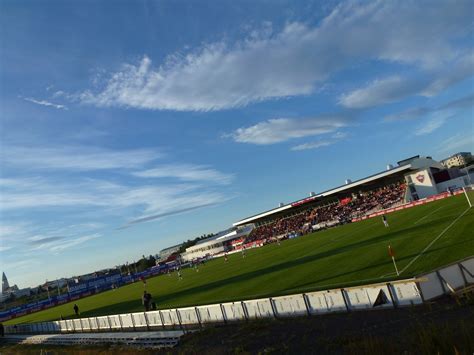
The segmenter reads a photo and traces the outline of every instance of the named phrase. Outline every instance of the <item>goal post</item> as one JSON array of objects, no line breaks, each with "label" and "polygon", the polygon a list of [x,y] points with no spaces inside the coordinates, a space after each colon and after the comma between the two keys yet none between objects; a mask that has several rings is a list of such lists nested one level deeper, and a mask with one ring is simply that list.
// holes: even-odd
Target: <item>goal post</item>
[{"label": "goal post", "polygon": [[473,189],[472,185],[467,186],[463,187],[463,191],[467,201],[469,205],[469,208],[472,208],[473,205],[472,204],[471,198],[469,196],[468,192],[472,192],[473,190]]}]

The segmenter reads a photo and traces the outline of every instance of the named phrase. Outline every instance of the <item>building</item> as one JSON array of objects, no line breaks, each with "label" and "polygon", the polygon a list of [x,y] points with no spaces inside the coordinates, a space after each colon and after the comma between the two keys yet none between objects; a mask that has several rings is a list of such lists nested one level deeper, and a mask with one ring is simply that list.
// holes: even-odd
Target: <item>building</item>
[{"label": "building", "polygon": [[395,167],[389,164],[385,170],[361,179],[354,181],[347,179],[343,185],[334,188],[320,193],[312,193],[307,197],[288,204],[282,205],[270,210],[256,214],[233,223],[235,227],[253,224],[257,227],[277,219],[290,217],[298,214],[307,209],[342,201],[346,198],[395,183],[405,182],[407,188],[402,202],[407,202],[425,198],[439,193],[446,192],[448,188],[453,189],[461,188],[470,184],[469,175],[460,169],[447,169],[440,163],[429,157],[422,157],[418,155],[399,161]]},{"label": "building", "polygon": [[459,152],[441,161],[441,164],[447,168],[458,167],[463,167],[467,165],[471,162],[473,161],[472,154],[469,152]]},{"label": "building", "polygon": [[178,244],[161,250],[159,254],[159,258],[161,261],[165,261],[168,257],[175,253],[179,251],[182,244]]},{"label": "building", "polygon": [[253,230],[253,226],[246,226],[242,228],[234,227],[221,232],[210,238],[200,241],[195,245],[187,248],[185,252],[181,254],[182,261],[192,261],[192,260],[208,256],[212,256],[224,253],[230,249],[230,243],[234,240],[244,238]]},{"label": "building", "polygon": [[3,271],[2,278],[2,294],[6,293],[9,288],[10,288],[8,280],[4,272]]},{"label": "building", "polygon": [[19,289],[17,285],[10,286],[7,278],[5,273],[3,271],[2,278],[2,293],[0,298],[0,302],[2,302],[11,297],[12,295],[16,297],[27,296],[31,295],[31,288],[29,288]]}]

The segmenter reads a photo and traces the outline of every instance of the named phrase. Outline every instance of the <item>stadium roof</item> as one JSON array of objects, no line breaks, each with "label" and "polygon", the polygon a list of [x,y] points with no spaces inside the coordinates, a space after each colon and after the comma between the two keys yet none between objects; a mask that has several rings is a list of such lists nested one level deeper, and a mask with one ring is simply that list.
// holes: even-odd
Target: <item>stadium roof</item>
[{"label": "stadium roof", "polygon": [[324,197],[368,183],[391,175],[419,168],[419,166],[413,166],[412,164],[413,160],[419,159],[419,156],[415,156],[398,162],[399,166],[369,176],[340,186],[303,199],[298,200],[289,204],[276,208],[267,211],[244,219],[232,224],[235,226],[251,223],[261,218],[307,203],[315,200]]}]

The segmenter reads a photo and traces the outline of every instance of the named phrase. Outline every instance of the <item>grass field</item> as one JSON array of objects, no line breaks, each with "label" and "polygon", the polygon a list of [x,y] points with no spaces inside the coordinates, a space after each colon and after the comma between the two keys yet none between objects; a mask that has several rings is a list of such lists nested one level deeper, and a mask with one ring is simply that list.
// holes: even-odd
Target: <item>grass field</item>
[{"label": "grass field", "polygon": [[[391,244],[395,252],[401,278],[408,278],[458,260],[474,255],[474,208],[469,209],[464,194],[387,215],[390,227],[385,229],[380,218],[374,218],[285,241],[280,245],[271,245],[247,251],[246,259],[239,254],[230,255],[227,263],[221,258],[209,261],[196,272],[193,268],[183,270],[183,280],[178,280],[176,274],[158,276],[147,281],[147,288],[160,308],[169,308],[272,296],[361,284],[379,282],[395,278],[393,264],[387,252],[387,245]],[[144,287],[141,281],[133,284],[76,301],[83,317],[142,311],[141,298]],[[69,303],[9,321],[5,324],[58,320],[61,315],[66,318],[73,317],[73,304]],[[474,192],[470,198],[474,202]]]}]

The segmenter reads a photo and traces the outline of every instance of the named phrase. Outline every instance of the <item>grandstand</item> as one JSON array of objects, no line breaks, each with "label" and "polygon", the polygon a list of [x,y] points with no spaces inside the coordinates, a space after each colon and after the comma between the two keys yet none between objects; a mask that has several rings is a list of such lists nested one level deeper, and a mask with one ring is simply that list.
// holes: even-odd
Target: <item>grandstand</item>
[{"label": "grandstand", "polygon": [[457,169],[446,169],[443,165],[429,157],[422,157],[418,155],[397,162],[397,167],[388,165],[386,170],[355,181],[346,180],[346,184],[317,194],[311,193],[309,197],[245,218],[233,224],[236,228],[251,225],[257,227],[236,248],[258,246],[277,240],[295,237],[315,231],[351,222],[362,219],[369,215],[392,208],[450,190],[458,189],[469,184],[471,178],[468,174]]},{"label": "grandstand", "polygon": [[401,205],[429,197],[444,192],[461,188],[470,184],[471,178],[468,172],[457,169],[448,169],[430,157],[422,157],[417,155],[397,162],[397,166],[388,165],[386,170],[366,177],[353,182],[348,179],[344,185],[318,193],[310,193],[309,197],[297,200],[288,204],[282,204],[276,208],[245,218],[234,223],[232,227],[187,249],[181,256],[183,261],[191,261],[206,257],[215,257],[245,249],[262,246],[280,240],[296,237],[316,231],[360,220],[375,213],[391,209]]}]

